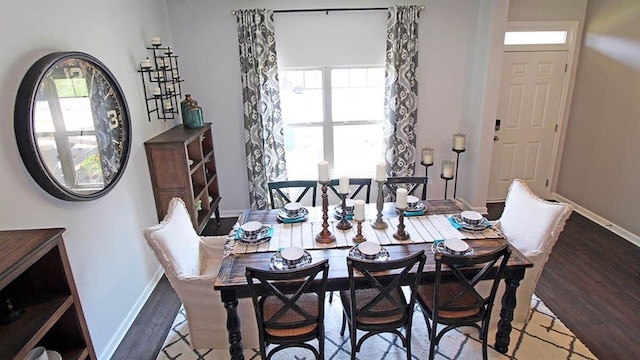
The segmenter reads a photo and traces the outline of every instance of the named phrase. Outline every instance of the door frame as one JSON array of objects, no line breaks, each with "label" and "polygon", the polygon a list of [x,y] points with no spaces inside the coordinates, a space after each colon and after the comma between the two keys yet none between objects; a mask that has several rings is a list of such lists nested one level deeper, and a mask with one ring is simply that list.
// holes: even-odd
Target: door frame
[{"label": "door frame", "polygon": [[557,184],[556,180],[559,172],[559,165],[561,160],[574,85],[577,68],[577,62],[580,46],[582,36],[581,25],[579,21],[508,21],[506,31],[537,31],[554,30],[567,31],[567,40],[565,44],[529,45],[504,45],[504,53],[511,52],[521,52],[554,51],[562,50],[568,52],[565,79],[561,91],[560,106],[558,114],[556,136],[553,138],[550,165],[547,176],[549,183],[545,194],[538,194],[541,196],[546,197],[555,192]]}]

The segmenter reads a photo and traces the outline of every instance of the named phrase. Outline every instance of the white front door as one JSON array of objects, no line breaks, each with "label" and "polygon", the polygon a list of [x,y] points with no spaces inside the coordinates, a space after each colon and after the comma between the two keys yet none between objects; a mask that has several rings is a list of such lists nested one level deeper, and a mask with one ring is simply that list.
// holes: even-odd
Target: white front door
[{"label": "white front door", "polygon": [[556,133],[565,73],[565,65],[567,61],[567,51],[534,51],[530,52],[504,52],[501,86],[498,111],[499,129],[496,125],[488,199],[490,201],[504,200],[511,182],[516,178],[523,179],[536,194],[545,197],[548,193],[548,183],[554,139]]}]

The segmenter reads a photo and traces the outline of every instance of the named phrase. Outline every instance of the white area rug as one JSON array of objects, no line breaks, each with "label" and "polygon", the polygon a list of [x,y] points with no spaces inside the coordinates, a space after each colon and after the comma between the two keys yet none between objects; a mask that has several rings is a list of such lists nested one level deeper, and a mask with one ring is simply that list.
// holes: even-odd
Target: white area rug
[{"label": "white area rug", "polygon": [[[586,347],[544,304],[541,300],[534,296],[531,306],[533,310],[528,322],[521,327],[513,327],[508,354],[501,354],[489,347],[489,359],[543,360],[548,359],[597,359]],[[163,345],[157,359],[204,360],[226,360],[230,358],[227,350],[192,350],[189,345],[188,327],[183,307],[181,308]],[[436,359],[464,359],[473,360],[482,358],[482,349],[477,330],[469,328],[469,335],[453,329],[443,337],[436,349]],[[325,321],[325,359],[330,360],[350,359],[350,344],[347,330],[344,337],[339,336],[342,311],[340,301],[333,301],[332,305],[327,302]],[[357,359],[370,360],[406,360],[406,353],[400,341],[393,335],[385,334],[372,337],[363,344],[362,349],[357,355]],[[412,357],[417,360],[428,359],[429,345],[425,322],[419,308],[417,306],[414,314],[412,340]],[[308,350],[294,348],[281,351],[274,356],[273,360],[290,360],[315,359]],[[256,349],[246,349],[244,355],[246,360],[257,360],[261,358]]]}]

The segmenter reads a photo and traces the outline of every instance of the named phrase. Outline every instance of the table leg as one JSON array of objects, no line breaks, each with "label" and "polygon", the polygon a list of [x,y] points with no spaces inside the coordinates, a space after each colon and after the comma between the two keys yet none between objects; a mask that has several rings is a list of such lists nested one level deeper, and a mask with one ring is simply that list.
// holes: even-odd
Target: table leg
[{"label": "table leg", "polygon": [[502,354],[507,353],[510,340],[510,333],[512,329],[511,321],[513,320],[515,305],[516,307],[516,292],[523,275],[519,277],[507,278],[505,280],[505,292],[502,299],[502,304],[496,337],[495,349]]},{"label": "table leg", "polygon": [[230,343],[229,350],[232,360],[244,360],[243,349],[243,345],[241,335],[241,327],[240,320],[237,309],[238,301],[235,291],[222,291],[222,300],[227,313],[227,320],[226,325],[228,333],[229,345]]}]

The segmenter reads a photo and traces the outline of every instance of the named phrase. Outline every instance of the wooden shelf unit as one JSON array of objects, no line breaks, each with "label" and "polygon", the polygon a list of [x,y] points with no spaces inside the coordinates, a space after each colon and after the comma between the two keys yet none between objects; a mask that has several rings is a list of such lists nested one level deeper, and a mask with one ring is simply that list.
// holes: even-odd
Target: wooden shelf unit
[{"label": "wooden shelf unit", "polygon": [[0,325],[0,358],[23,360],[30,350],[37,346],[43,346],[47,349],[59,352],[65,360],[97,359],[81,307],[62,237],[63,228],[0,231],[0,300],[4,306],[7,297],[15,309],[25,309],[25,314],[16,321],[7,325]]},{"label": "wooden shelf unit", "polygon": [[[219,205],[221,198],[219,190],[212,133],[210,123],[206,123],[202,128],[192,129],[179,125],[145,142],[145,147],[154,195],[157,213],[159,221],[163,219],[166,214],[170,200],[175,197],[181,198],[185,203],[190,214],[194,228],[200,234],[214,213],[218,223],[220,222]],[[197,210],[197,203],[200,199],[202,210]],[[194,162],[189,165],[189,159]]]}]

